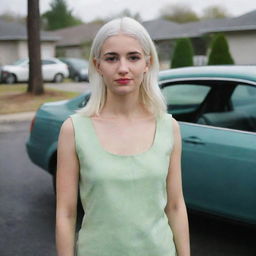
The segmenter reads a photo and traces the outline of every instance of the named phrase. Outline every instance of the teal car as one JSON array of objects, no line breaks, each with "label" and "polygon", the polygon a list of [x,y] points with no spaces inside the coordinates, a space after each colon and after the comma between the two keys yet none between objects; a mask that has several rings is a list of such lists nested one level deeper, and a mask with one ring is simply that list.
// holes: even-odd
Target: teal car
[{"label": "teal car", "polygon": [[[182,136],[182,171],[184,196],[188,208],[194,210],[256,225],[256,85],[256,66],[206,66],[204,67],[192,67],[161,71],[159,79],[159,84],[167,102],[168,110],[179,122]],[[57,149],[57,141],[61,125],[65,119],[77,109],[82,108],[88,101],[90,94],[82,94],[78,97],[68,100],[43,104],[38,110],[31,124],[31,132],[26,144],[27,152],[32,162],[49,172],[55,180]]]}]

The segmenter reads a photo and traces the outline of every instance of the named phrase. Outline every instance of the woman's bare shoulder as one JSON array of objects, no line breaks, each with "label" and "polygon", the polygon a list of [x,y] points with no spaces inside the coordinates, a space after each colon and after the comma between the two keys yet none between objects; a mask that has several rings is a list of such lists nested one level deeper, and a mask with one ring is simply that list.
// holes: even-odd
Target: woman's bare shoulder
[{"label": "woman's bare shoulder", "polygon": [[74,129],[72,119],[71,117],[70,117],[66,119],[63,123],[60,130],[60,137],[61,135],[66,136],[73,137],[74,133]]},{"label": "woman's bare shoulder", "polygon": [[171,132],[176,140],[178,138],[180,137],[180,127],[179,123],[171,114],[167,114],[168,118],[171,122]]},{"label": "woman's bare shoulder", "polygon": [[178,121],[174,118],[172,116],[172,128],[173,126],[172,130],[174,138],[174,143],[175,141],[174,145],[180,147],[181,141],[180,125],[179,125]]},{"label": "woman's bare shoulder", "polygon": [[166,112],[165,117],[168,121],[169,123],[171,120],[171,129],[174,134],[176,134],[180,132],[180,126],[178,122],[173,116],[172,114],[167,113]]},{"label": "woman's bare shoulder", "polygon": [[178,122],[173,116],[172,118],[172,122],[174,130],[175,131],[179,130],[177,131],[179,131],[180,127]]}]

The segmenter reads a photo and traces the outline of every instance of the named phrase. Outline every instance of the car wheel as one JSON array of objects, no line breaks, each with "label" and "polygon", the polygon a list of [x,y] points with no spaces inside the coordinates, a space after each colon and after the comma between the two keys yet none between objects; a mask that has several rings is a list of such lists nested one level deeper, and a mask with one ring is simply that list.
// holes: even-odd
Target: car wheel
[{"label": "car wheel", "polygon": [[64,76],[60,73],[59,73],[55,75],[53,80],[55,83],[59,83],[63,82],[64,78]]},{"label": "car wheel", "polygon": [[75,75],[74,78],[75,83],[76,82],[80,82],[80,78],[79,75]]},{"label": "car wheel", "polygon": [[9,75],[5,78],[5,82],[8,84],[12,84],[16,82],[16,76],[13,74],[7,74]]}]

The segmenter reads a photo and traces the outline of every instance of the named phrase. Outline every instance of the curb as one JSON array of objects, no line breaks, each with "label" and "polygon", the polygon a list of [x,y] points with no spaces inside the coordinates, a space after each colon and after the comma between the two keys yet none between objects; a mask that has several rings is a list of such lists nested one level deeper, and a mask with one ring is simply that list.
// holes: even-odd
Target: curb
[{"label": "curb", "polygon": [[24,112],[22,113],[8,114],[0,115],[0,124],[12,123],[28,121],[31,121],[35,115],[35,112]]}]

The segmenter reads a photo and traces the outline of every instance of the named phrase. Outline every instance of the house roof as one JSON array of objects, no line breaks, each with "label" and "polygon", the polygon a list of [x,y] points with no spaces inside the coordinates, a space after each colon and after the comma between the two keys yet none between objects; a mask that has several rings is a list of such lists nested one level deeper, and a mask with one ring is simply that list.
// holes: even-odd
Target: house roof
[{"label": "house roof", "polygon": [[[200,37],[205,34],[216,32],[241,31],[256,30],[256,10],[234,18],[227,18],[219,19],[203,20],[195,22],[186,23],[180,24],[172,22],[162,19],[158,19],[141,22],[147,30],[154,41],[175,39],[185,37],[195,38],[196,37]],[[57,46],[66,46],[79,45],[87,41],[92,41],[97,32],[102,25],[93,23],[90,23],[53,31],[54,33],[62,38],[61,40],[57,42]]]},{"label": "house roof", "polygon": [[237,17],[228,19],[223,19],[223,24],[221,24],[212,28],[211,32],[224,32],[235,31],[239,31],[256,30],[256,10],[254,11],[253,11]]},{"label": "house roof", "polygon": [[153,40],[163,39],[166,35],[169,35],[173,33],[173,31],[177,31],[180,29],[181,25],[177,23],[168,21],[163,19],[154,19],[156,20],[151,20],[143,22],[142,23],[142,24],[146,29],[150,35]]},{"label": "house roof", "polygon": [[218,32],[241,31],[256,30],[256,10],[251,12],[250,12],[240,16],[233,18],[214,19],[198,21],[196,22],[191,22],[182,24],[178,24],[178,26],[171,26],[169,30],[164,27],[158,29],[162,31],[157,33],[161,36],[155,36],[155,34],[150,34],[153,40],[163,40],[174,39],[184,37],[199,37],[205,34],[209,33]]},{"label": "house roof", "polygon": [[[57,41],[57,46],[68,46],[79,45],[87,41],[92,41],[98,31],[102,25],[103,24],[90,23],[86,23],[88,24],[83,24],[76,26],[63,29],[55,30],[54,33],[62,38],[58,43]],[[161,19],[158,19],[154,20],[146,21],[142,23],[149,33],[154,40],[160,39],[164,37],[167,33],[172,33],[172,31],[179,28],[180,26],[179,24]]]},{"label": "house roof", "polygon": [[[25,25],[18,23],[12,22],[8,22],[1,19],[0,20],[0,40],[27,40],[27,30]],[[58,38],[54,33],[50,32],[41,31],[40,36],[41,34],[41,41],[55,41],[59,40],[59,36]]]},{"label": "house roof", "polygon": [[58,43],[57,41],[57,46],[66,46],[79,45],[87,41],[92,41],[100,27],[102,26],[102,24],[90,23],[86,24],[83,24],[76,26],[66,28],[57,30],[53,32],[61,38],[61,39]]}]

